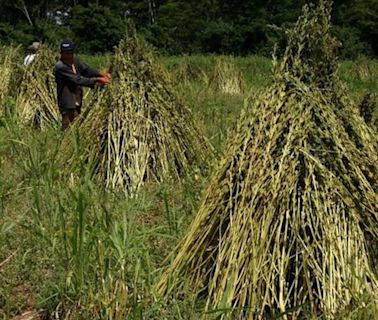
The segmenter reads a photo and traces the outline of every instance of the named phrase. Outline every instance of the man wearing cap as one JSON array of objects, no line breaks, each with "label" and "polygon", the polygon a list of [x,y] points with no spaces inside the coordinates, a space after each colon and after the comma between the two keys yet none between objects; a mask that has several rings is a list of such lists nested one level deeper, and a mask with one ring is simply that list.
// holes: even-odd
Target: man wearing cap
[{"label": "man wearing cap", "polygon": [[61,55],[60,59],[56,64],[54,69],[55,79],[57,86],[57,93],[59,110],[62,115],[62,126],[64,130],[69,127],[80,113],[82,105],[83,90],[82,89],[83,86],[92,87],[97,83],[104,85],[110,84],[111,76],[109,73],[103,73],[90,67],[84,63],[78,58],[74,56],[75,44],[70,40],[64,40],[60,46],[60,51]]}]

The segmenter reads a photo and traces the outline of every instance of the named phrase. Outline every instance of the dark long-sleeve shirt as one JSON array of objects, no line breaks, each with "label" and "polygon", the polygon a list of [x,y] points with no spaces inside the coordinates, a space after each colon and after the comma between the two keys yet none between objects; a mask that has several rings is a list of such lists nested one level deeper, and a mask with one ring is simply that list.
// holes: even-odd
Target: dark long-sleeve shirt
[{"label": "dark long-sleeve shirt", "polygon": [[[59,60],[56,64],[54,69],[55,79],[57,86],[57,91],[58,105],[60,109],[75,109],[77,106],[77,101],[81,107],[82,101],[82,86],[92,87],[95,83],[95,78],[100,76],[99,71],[94,69],[90,67],[84,63],[78,58],[74,57],[73,65],[74,63],[76,74],[71,65],[66,64]],[[79,102],[77,96],[79,93]]]}]

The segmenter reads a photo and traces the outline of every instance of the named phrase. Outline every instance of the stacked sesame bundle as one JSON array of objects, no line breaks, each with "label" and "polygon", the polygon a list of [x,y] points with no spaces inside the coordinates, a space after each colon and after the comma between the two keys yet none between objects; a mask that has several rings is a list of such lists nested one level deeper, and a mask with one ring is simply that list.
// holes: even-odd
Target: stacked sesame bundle
[{"label": "stacked sesame bundle", "polygon": [[378,205],[378,158],[376,136],[357,113],[337,75],[338,69],[336,52],[338,43],[330,34],[330,20],[331,2],[321,0],[317,6],[307,6],[293,29],[287,32],[287,48],[281,61],[275,62],[273,83],[242,116],[238,129],[230,138],[225,153],[213,175],[197,215],[179,247],[176,257],[158,285],[159,292],[168,296],[191,287],[198,296],[205,297],[206,310],[230,310],[233,319],[265,319],[284,314],[291,319],[306,319],[310,314],[330,318],[362,306],[364,302],[376,303],[377,278],[371,269],[369,243],[377,237]]},{"label": "stacked sesame bundle", "polygon": [[46,46],[42,46],[39,50],[33,62],[29,66],[25,68],[22,78],[16,103],[17,113],[21,124],[28,125],[39,128],[43,128],[56,125],[59,123],[60,117],[57,102],[56,86],[53,73],[54,66],[58,58],[51,49]]},{"label": "stacked sesame bundle", "polygon": [[146,182],[159,182],[171,178],[177,181],[186,173],[190,166],[195,165],[201,166],[209,155],[210,147],[194,120],[190,111],[184,104],[173,87],[166,72],[155,59],[153,52],[146,43],[137,37],[135,33],[131,33],[119,45],[112,60],[110,70],[113,76],[113,82],[100,93],[87,114],[77,124],[83,147],[80,152],[80,158],[85,161],[92,160],[94,173],[108,188],[125,190],[128,194],[133,194]]}]

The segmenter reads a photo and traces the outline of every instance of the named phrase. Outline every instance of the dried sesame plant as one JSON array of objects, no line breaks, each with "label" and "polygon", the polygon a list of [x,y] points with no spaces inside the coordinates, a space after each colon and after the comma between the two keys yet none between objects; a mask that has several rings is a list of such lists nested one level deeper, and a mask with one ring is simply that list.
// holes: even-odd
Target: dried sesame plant
[{"label": "dried sesame plant", "polygon": [[0,47],[0,106],[0,116],[4,114],[5,104],[10,95],[14,95],[14,92],[12,92],[12,78],[14,73],[15,65],[15,61],[18,55],[19,47]]},{"label": "dried sesame plant", "polygon": [[[378,185],[377,139],[375,134],[358,114],[338,77],[337,49],[338,43],[330,34],[331,1],[321,0],[317,6],[307,5],[294,28],[287,31],[287,47],[281,60],[275,62],[273,84],[242,114],[238,128],[229,138],[228,146],[211,179],[196,217],[178,248],[176,256],[158,285],[158,292],[168,297],[191,290],[205,301],[205,311],[226,310],[218,318],[245,319],[267,319],[279,315],[286,319],[307,319],[310,313],[313,317],[335,318],[346,310],[352,311],[361,307],[367,302],[376,303],[377,278],[372,270],[370,244],[377,237]],[[215,315],[205,312],[205,318]]]},{"label": "dried sesame plant", "polygon": [[378,121],[377,117],[378,107],[377,109],[378,103],[378,95],[376,94],[370,93],[366,93],[363,97],[360,103],[359,108],[360,115],[362,116],[367,124],[372,127],[376,130],[378,129]]},{"label": "dried sesame plant", "polygon": [[104,183],[107,188],[125,190],[128,194],[133,194],[146,182],[160,182],[167,179],[179,180],[188,170],[192,166],[201,167],[205,162],[211,150],[209,143],[203,135],[200,128],[172,85],[168,74],[156,60],[153,52],[147,44],[132,32],[117,47],[110,68],[113,78],[112,83],[98,94],[87,114],[77,124],[82,147],[79,158],[85,161],[93,160],[94,166],[94,174]]},{"label": "dried sesame plant", "polygon": [[241,71],[237,66],[233,57],[220,56],[218,59],[211,76],[209,82],[209,87],[213,90],[228,94],[241,94],[244,90],[246,86],[244,77]]},{"label": "dried sesame plant", "polygon": [[57,125],[60,121],[60,117],[57,102],[56,86],[53,73],[54,66],[58,58],[56,54],[48,47],[43,45],[39,50],[33,62],[28,66],[24,68],[23,74],[16,103],[16,106],[20,124],[22,124],[40,128]]},{"label": "dried sesame plant", "polygon": [[173,77],[177,82],[181,84],[188,85],[193,82],[197,81],[201,81],[207,85],[209,81],[206,73],[194,60],[187,56],[184,56],[173,72]]}]

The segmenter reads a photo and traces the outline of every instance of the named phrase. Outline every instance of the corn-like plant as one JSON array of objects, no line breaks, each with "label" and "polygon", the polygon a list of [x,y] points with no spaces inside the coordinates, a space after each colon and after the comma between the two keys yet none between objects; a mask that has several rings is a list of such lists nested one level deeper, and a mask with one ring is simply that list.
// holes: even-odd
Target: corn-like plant
[{"label": "corn-like plant", "polygon": [[220,318],[241,319],[268,319],[279,316],[285,319],[302,319],[312,317],[335,318],[345,310],[354,310],[362,307],[367,301],[376,304],[377,280],[371,268],[370,240],[377,237],[378,188],[377,136],[364,122],[346,95],[346,91],[338,79],[337,42],[329,33],[331,1],[320,0],[317,6],[307,6],[293,29],[287,31],[287,47],[282,59],[274,65],[274,82],[241,116],[238,128],[230,137],[225,153],[212,177],[197,215],[178,249],[178,254],[158,285],[159,293],[169,295],[190,288],[205,300],[205,309],[209,318],[218,310]]}]

